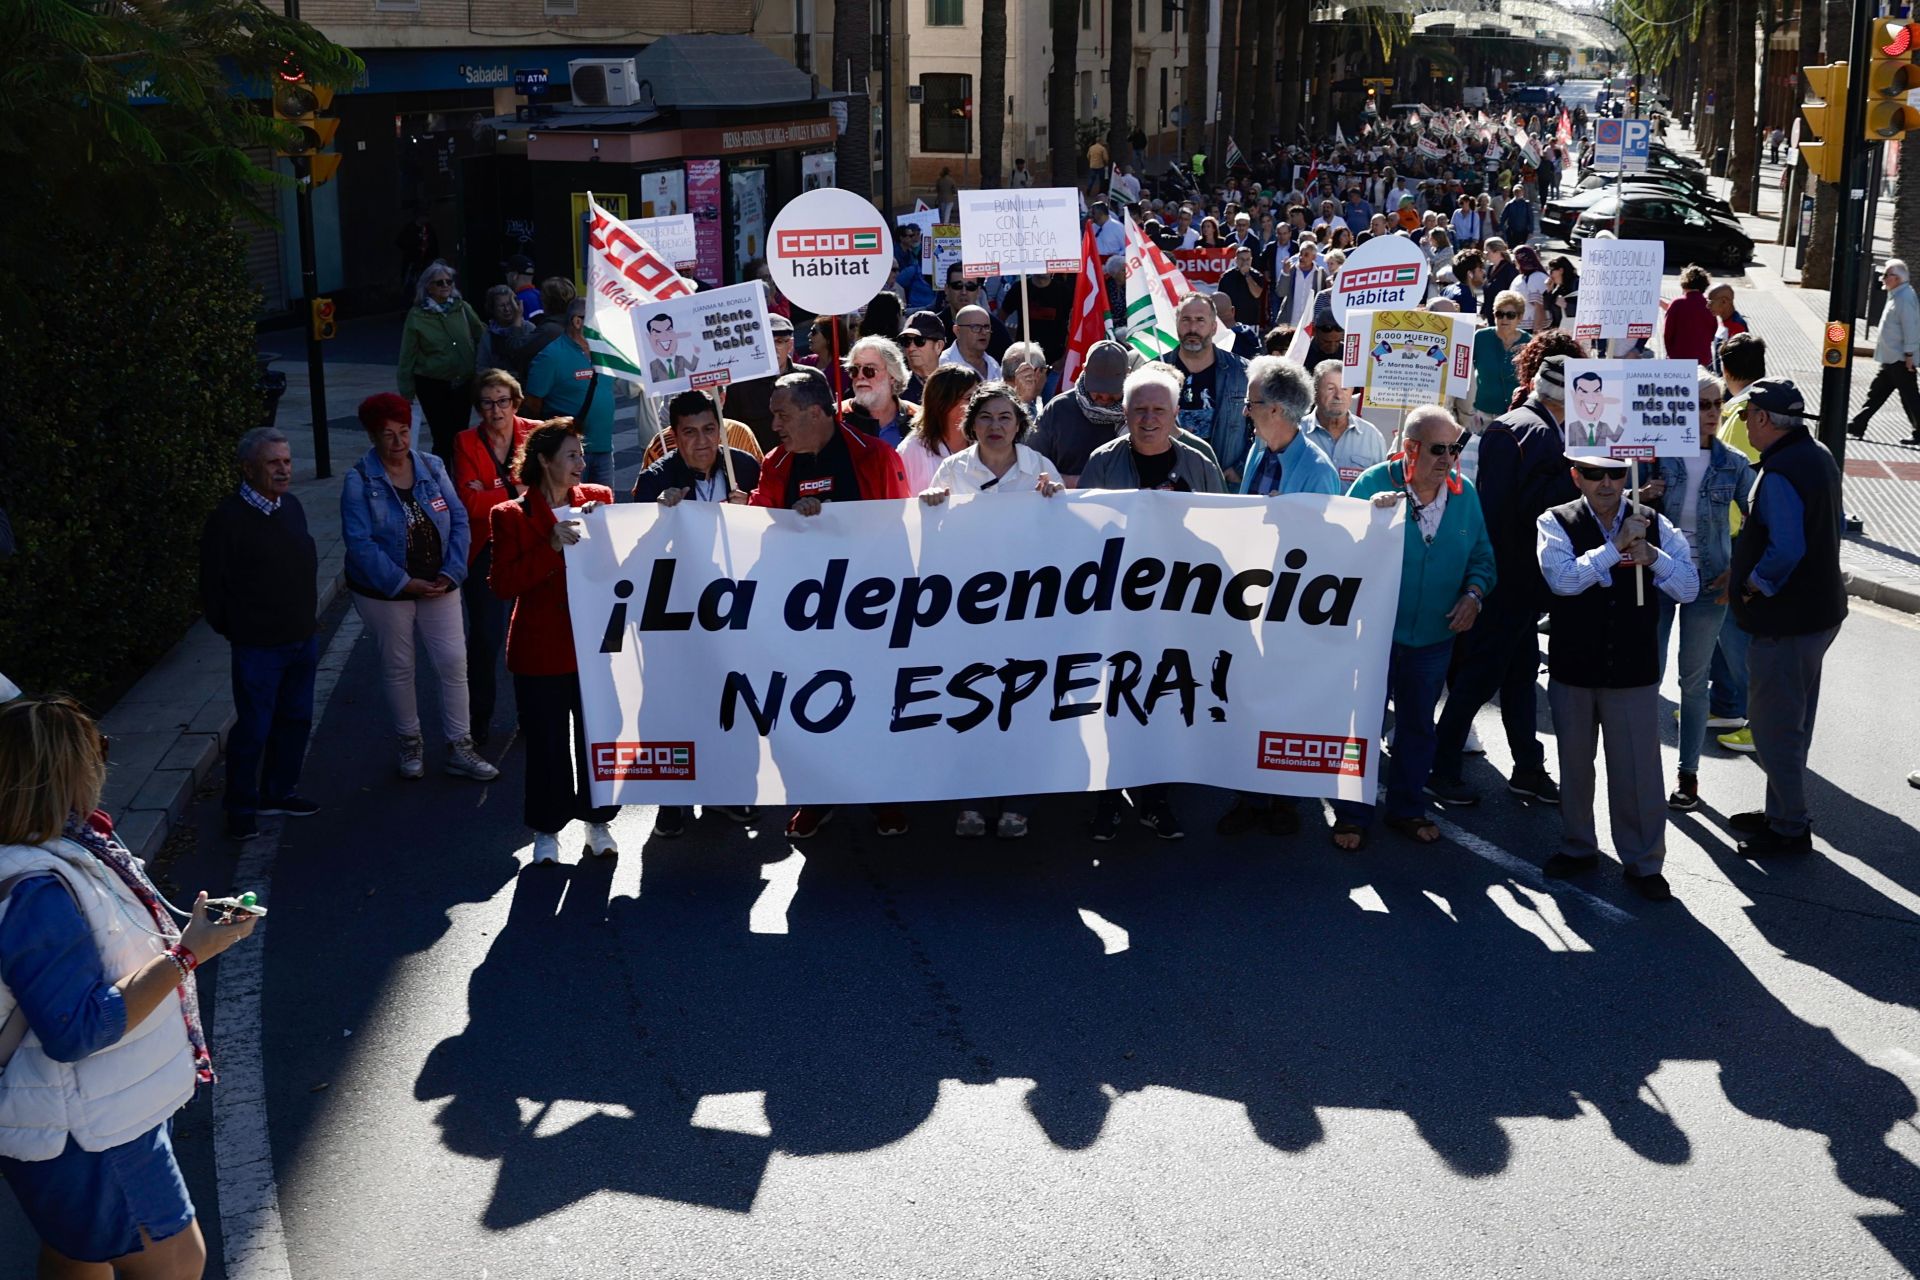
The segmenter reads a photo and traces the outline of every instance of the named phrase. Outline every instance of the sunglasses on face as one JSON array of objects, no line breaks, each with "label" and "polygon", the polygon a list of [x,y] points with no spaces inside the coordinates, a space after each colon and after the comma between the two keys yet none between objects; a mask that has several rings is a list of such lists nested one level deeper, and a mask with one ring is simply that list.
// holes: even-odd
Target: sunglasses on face
[{"label": "sunglasses on face", "polygon": [[850,372],[852,376],[862,378],[878,378],[882,375],[883,371],[880,367],[862,364],[851,367]]},{"label": "sunglasses on face", "polygon": [[956,281],[949,283],[948,288],[952,290],[967,292],[979,292],[983,287],[983,283]]},{"label": "sunglasses on face", "polygon": [[1423,452],[1429,456],[1437,458],[1444,457],[1458,457],[1463,451],[1466,445],[1462,440],[1449,443],[1428,443],[1423,446],[1418,442],[1414,442],[1416,454]]},{"label": "sunglasses on face", "polygon": [[1619,472],[1606,468],[1587,466],[1579,466],[1575,469],[1582,479],[1592,482],[1599,482],[1609,480],[1618,480],[1622,478]]},{"label": "sunglasses on face", "polygon": [[1495,320],[1517,320],[1522,313],[1508,310],[1494,311]]},{"label": "sunglasses on face", "polygon": [[907,334],[900,337],[899,341],[902,346],[910,348],[917,347],[930,343],[933,339],[923,336]]}]

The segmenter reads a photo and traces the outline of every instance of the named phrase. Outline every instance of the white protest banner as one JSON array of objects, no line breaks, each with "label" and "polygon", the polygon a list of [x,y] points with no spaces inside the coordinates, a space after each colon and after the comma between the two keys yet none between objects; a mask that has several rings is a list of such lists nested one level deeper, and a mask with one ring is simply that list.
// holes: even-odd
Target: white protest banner
[{"label": "white protest banner", "polygon": [[815,314],[846,314],[861,308],[884,287],[893,261],[893,241],[884,217],[867,199],[836,188],[824,187],[803,193],[786,203],[768,231],[768,265],[776,285],[787,298]]},{"label": "white protest banner", "polygon": [[1048,274],[1054,272],[1072,273],[1079,268],[1080,228],[1078,192],[1071,187],[961,191],[957,197],[965,270],[971,276]]},{"label": "white protest banner", "polygon": [[1699,429],[1697,363],[1690,360],[1568,360],[1566,364],[1566,434],[1569,453],[1581,446],[1604,449],[1612,457],[1644,460],[1659,457],[1695,457],[1702,448]]},{"label": "white protest banner", "polygon": [[629,230],[648,243],[681,274],[690,274],[698,266],[698,252],[694,217],[690,213],[634,220],[625,223]]},{"label": "white protest banner", "polygon": [[1576,338],[1634,339],[1651,337],[1658,321],[1665,246],[1661,241],[1590,238],[1581,243],[1581,283],[1578,314],[1573,324]]},{"label": "white protest banner", "polygon": [[1426,405],[1443,405],[1447,398],[1471,395],[1472,352],[1475,317],[1415,310],[1356,310],[1349,312],[1342,352],[1343,384],[1365,388],[1367,405],[1404,410]]},{"label": "white protest banner", "polygon": [[643,305],[695,293],[694,285],[676,272],[656,249],[589,196],[590,220],[588,235],[588,288],[585,332],[592,365],[612,376],[635,382],[644,382],[635,310]]},{"label": "white protest banner", "polygon": [[1425,299],[1428,276],[1428,259],[1420,245],[1398,234],[1372,238],[1346,258],[1331,287],[1331,302],[1335,319],[1344,329],[1349,309],[1405,310],[1419,307]]},{"label": "white protest banner", "polygon": [[[1100,790],[1174,780],[1263,793],[1373,799],[1387,666],[1399,585],[1404,514],[1345,498],[1301,495],[1272,500],[1127,491],[955,498],[935,508],[913,501],[837,503],[818,516],[716,503],[604,506],[581,517],[584,536],[564,557],[595,803],[875,803]],[[1279,678],[1276,661],[1313,679]]]},{"label": "white protest banner", "polygon": [[631,311],[640,338],[645,384],[651,395],[668,396],[690,389],[705,389],[777,374],[779,369],[767,318],[765,290],[755,281],[642,305]]}]

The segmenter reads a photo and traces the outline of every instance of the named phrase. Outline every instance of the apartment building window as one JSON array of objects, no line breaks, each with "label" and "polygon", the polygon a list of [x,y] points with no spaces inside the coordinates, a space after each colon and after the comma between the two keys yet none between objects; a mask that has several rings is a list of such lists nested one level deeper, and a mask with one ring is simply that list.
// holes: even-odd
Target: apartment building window
[{"label": "apartment building window", "polygon": [[971,97],[971,75],[955,73],[926,73],[920,79],[923,95],[921,110],[921,152],[964,154],[971,152],[971,120],[966,110]]},{"label": "apartment building window", "polygon": [[1162,66],[1159,70],[1159,96],[1158,127],[1162,130],[1167,129],[1169,121],[1169,73],[1168,68]]},{"label": "apartment building window", "polygon": [[1175,0],[1161,0],[1161,31],[1168,33],[1175,31]]},{"label": "apartment building window", "polygon": [[544,13],[548,16],[577,16],[579,11],[579,0],[544,0]]},{"label": "apartment building window", "polygon": [[1091,0],[1081,0],[1080,11],[1080,26],[1082,31],[1090,31],[1092,20],[1091,16],[1092,10]]},{"label": "apartment building window", "polygon": [[927,0],[928,26],[964,26],[964,0]]},{"label": "apartment building window", "polygon": [[1134,7],[1136,18],[1137,31],[1144,34],[1147,29],[1147,0],[1135,0]]},{"label": "apartment building window", "polygon": [[420,11],[420,0],[374,0],[373,8],[375,12],[395,12],[416,13]]}]

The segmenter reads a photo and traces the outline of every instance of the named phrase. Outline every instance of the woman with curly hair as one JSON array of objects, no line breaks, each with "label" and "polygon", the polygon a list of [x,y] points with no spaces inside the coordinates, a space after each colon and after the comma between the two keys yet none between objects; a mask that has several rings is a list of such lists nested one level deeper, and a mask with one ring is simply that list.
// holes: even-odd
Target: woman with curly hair
[{"label": "woman with curly hair", "polygon": [[1542,361],[1557,355],[1563,355],[1571,359],[1589,359],[1589,351],[1566,330],[1551,330],[1532,337],[1514,360],[1514,369],[1517,385],[1508,408],[1518,408],[1532,392]]}]

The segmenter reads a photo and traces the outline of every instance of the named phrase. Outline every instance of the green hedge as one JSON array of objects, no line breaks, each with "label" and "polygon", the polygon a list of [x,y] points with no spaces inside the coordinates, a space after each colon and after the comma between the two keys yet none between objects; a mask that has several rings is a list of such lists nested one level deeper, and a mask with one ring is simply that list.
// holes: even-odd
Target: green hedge
[{"label": "green hedge", "polygon": [[0,493],[20,542],[17,555],[0,563],[0,669],[27,690],[65,688],[97,705],[114,696],[179,639],[198,613],[198,540],[206,515],[234,482],[233,444],[260,416],[254,361],[257,295],[247,276],[240,240],[229,227],[175,217],[131,222],[109,216],[96,220],[53,216],[40,224],[32,248],[40,275],[61,280],[59,293],[0,310],[0,343],[9,371],[9,411],[0,422]]}]

